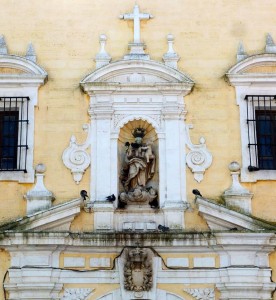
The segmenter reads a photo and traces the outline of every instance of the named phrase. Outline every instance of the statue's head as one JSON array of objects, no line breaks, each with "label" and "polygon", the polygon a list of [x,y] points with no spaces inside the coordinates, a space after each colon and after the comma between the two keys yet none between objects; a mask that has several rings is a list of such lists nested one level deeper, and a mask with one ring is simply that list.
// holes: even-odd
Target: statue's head
[{"label": "statue's head", "polygon": [[135,140],[136,143],[140,145],[141,143],[142,145],[142,139],[143,141],[142,137],[136,137]]}]

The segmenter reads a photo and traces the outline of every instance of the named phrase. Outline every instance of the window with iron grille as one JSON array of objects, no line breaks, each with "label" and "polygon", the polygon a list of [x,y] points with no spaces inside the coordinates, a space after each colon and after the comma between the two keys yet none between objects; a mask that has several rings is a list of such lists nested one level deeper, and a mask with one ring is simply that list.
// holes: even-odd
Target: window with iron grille
[{"label": "window with iron grille", "polygon": [[29,97],[0,97],[0,171],[20,171],[27,172],[27,155],[28,147],[27,143],[28,131],[28,107]]},{"label": "window with iron grille", "polygon": [[244,98],[247,103],[247,114],[248,136],[249,162],[248,170],[252,172],[253,171],[264,170],[276,170],[276,95],[248,95]]}]

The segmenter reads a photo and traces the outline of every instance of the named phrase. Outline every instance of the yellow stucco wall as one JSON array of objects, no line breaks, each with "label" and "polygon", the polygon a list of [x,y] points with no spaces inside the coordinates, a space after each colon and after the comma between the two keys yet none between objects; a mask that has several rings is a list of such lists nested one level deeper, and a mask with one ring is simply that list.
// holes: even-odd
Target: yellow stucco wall
[{"label": "yellow stucco wall", "polygon": [[[99,49],[98,36],[104,32],[108,38],[106,49],[115,62],[128,52],[127,45],[132,39],[132,23],[119,20],[119,14],[132,11],[134,1],[130,0],[121,1],[71,0],[0,0],[1,5],[0,16],[0,24],[1,32],[5,37],[10,54],[24,54],[29,41],[33,42],[38,58],[38,62],[48,72],[49,80],[39,91],[39,103],[35,110],[35,142],[34,165],[41,162],[47,166],[44,185],[56,195],[55,205],[78,197],[81,189],[89,190],[90,168],[79,185],[75,185],[69,170],[63,165],[61,158],[63,150],[67,147],[72,134],[76,135],[79,142],[85,140],[86,134],[82,132],[82,124],[88,122],[88,97],[81,92],[78,82],[95,68],[94,58]],[[200,184],[195,181],[192,174],[188,169],[187,176],[188,198],[192,204],[194,197],[191,192],[193,188],[198,188],[206,198],[219,199],[223,191],[230,186],[231,180],[227,165],[234,160],[241,162],[239,111],[235,101],[235,91],[224,79],[225,72],[236,63],[236,53],[238,42],[242,40],[249,54],[263,52],[266,33],[270,32],[276,40],[275,23],[276,2],[272,0],[230,0],[161,0],[157,1],[139,0],[140,9],[154,14],[154,19],[142,22],[141,35],[147,46],[147,51],[153,59],[160,61],[162,56],[167,50],[166,35],[171,32],[175,37],[174,48],[181,57],[179,68],[191,76],[196,83],[193,92],[186,97],[187,122],[195,125],[191,132],[192,141],[196,144],[201,136],[205,137],[209,149],[213,155],[213,164],[206,172],[203,180]],[[25,214],[26,205],[23,195],[33,186],[30,184],[19,184],[15,182],[0,182],[0,221],[4,222]],[[276,181],[260,182],[243,185],[254,193],[252,205],[254,215],[276,221],[276,212],[275,195]],[[92,229],[93,215],[82,213],[72,224],[71,229],[77,231]],[[205,222],[194,212],[186,212],[186,224],[188,228],[207,229]],[[276,255],[271,255],[271,266],[276,267]],[[0,276],[7,266],[0,264]],[[8,255],[0,253],[4,257],[8,264]],[[276,72],[272,67],[270,72]]]},{"label": "yellow stucco wall", "polygon": [[[18,2],[0,0],[5,9],[0,12],[1,33],[4,34],[10,54],[23,54],[29,41],[33,41],[38,57],[38,62],[48,71],[49,81],[39,92],[39,104],[35,111],[35,142],[34,165],[42,161],[47,167],[45,182],[46,186],[55,193],[56,199],[55,204],[78,197],[81,189],[89,189],[90,170],[87,171],[79,187],[75,184],[70,173],[63,164],[61,158],[63,150],[67,147],[72,133],[77,136],[78,141],[83,141],[87,135],[82,132],[82,124],[89,121],[87,113],[89,98],[80,91],[79,82],[85,75],[93,70],[95,66],[94,58],[99,49],[98,38],[99,34],[104,33],[108,36],[107,50],[114,60],[120,59],[127,51],[127,43],[132,40],[132,22],[120,21],[118,17],[121,13],[132,11],[133,1],[119,1],[115,6],[112,0],[101,1],[75,0],[60,1],[57,9],[55,0],[46,1],[38,0],[34,1],[22,0]],[[238,41],[243,40],[248,54],[260,52],[264,49],[265,34],[269,32],[274,33],[274,14],[275,2],[266,0],[260,4],[257,0],[229,1],[170,0],[152,1],[139,0],[140,9],[154,14],[154,19],[142,22],[141,35],[147,46],[147,51],[153,59],[160,61],[163,54],[167,51],[166,38],[167,33],[173,33],[175,37],[175,49],[181,57],[179,68],[189,74],[196,81],[195,90],[185,99],[188,111],[187,123],[193,123],[194,127],[191,131],[192,140],[196,143],[200,136],[204,136],[214,158],[212,166],[205,174],[203,182],[199,184],[195,181],[189,170],[187,182],[190,202],[194,197],[191,193],[192,188],[197,188],[208,198],[218,199],[223,191],[229,187],[231,181],[227,167],[232,160],[241,161],[239,118],[239,111],[236,105],[234,88],[224,81],[224,73],[236,62],[235,57]],[[0,194],[1,220],[25,214],[25,203],[22,197],[31,185],[8,182],[2,182],[1,189],[9,192]],[[253,214],[263,218],[275,220],[276,205],[272,201],[276,183],[271,181],[244,185],[256,194],[253,199]],[[194,219],[200,223],[199,218]]]}]

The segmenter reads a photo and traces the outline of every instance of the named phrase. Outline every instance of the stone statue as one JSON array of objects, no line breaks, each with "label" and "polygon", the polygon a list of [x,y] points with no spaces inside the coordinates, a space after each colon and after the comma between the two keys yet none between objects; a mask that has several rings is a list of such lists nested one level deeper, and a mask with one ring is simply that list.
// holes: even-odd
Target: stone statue
[{"label": "stone statue", "polygon": [[145,135],[145,129],[139,127],[135,129],[132,133],[135,139],[134,143],[125,142],[126,150],[125,157],[121,173],[120,179],[125,191],[120,194],[120,202],[126,205],[129,202],[146,202],[150,203],[155,200],[154,204],[157,203],[157,191],[151,187],[146,187],[146,186],[150,179],[154,176],[155,170],[155,163],[156,159],[152,147],[152,142],[143,143],[143,139]]}]

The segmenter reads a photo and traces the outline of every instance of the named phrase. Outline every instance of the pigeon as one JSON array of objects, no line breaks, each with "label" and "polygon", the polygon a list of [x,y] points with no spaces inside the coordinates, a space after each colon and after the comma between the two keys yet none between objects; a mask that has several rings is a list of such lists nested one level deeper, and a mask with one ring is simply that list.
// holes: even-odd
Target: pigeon
[{"label": "pigeon", "polygon": [[106,200],[110,202],[114,202],[116,199],[115,195],[113,194],[111,195],[106,197]]},{"label": "pigeon", "polygon": [[194,195],[202,197],[202,196],[199,190],[195,189],[193,189],[192,192]]},{"label": "pigeon", "polygon": [[164,226],[160,224],[158,226],[158,230],[164,232],[168,232],[170,230],[169,227]]},{"label": "pigeon", "polygon": [[80,195],[85,201],[87,197],[88,198],[89,198],[86,190],[81,190]]},{"label": "pigeon", "polygon": [[153,208],[158,208],[159,206],[158,200],[157,199],[153,199],[153,200],[149,202],[150,207]]}]

